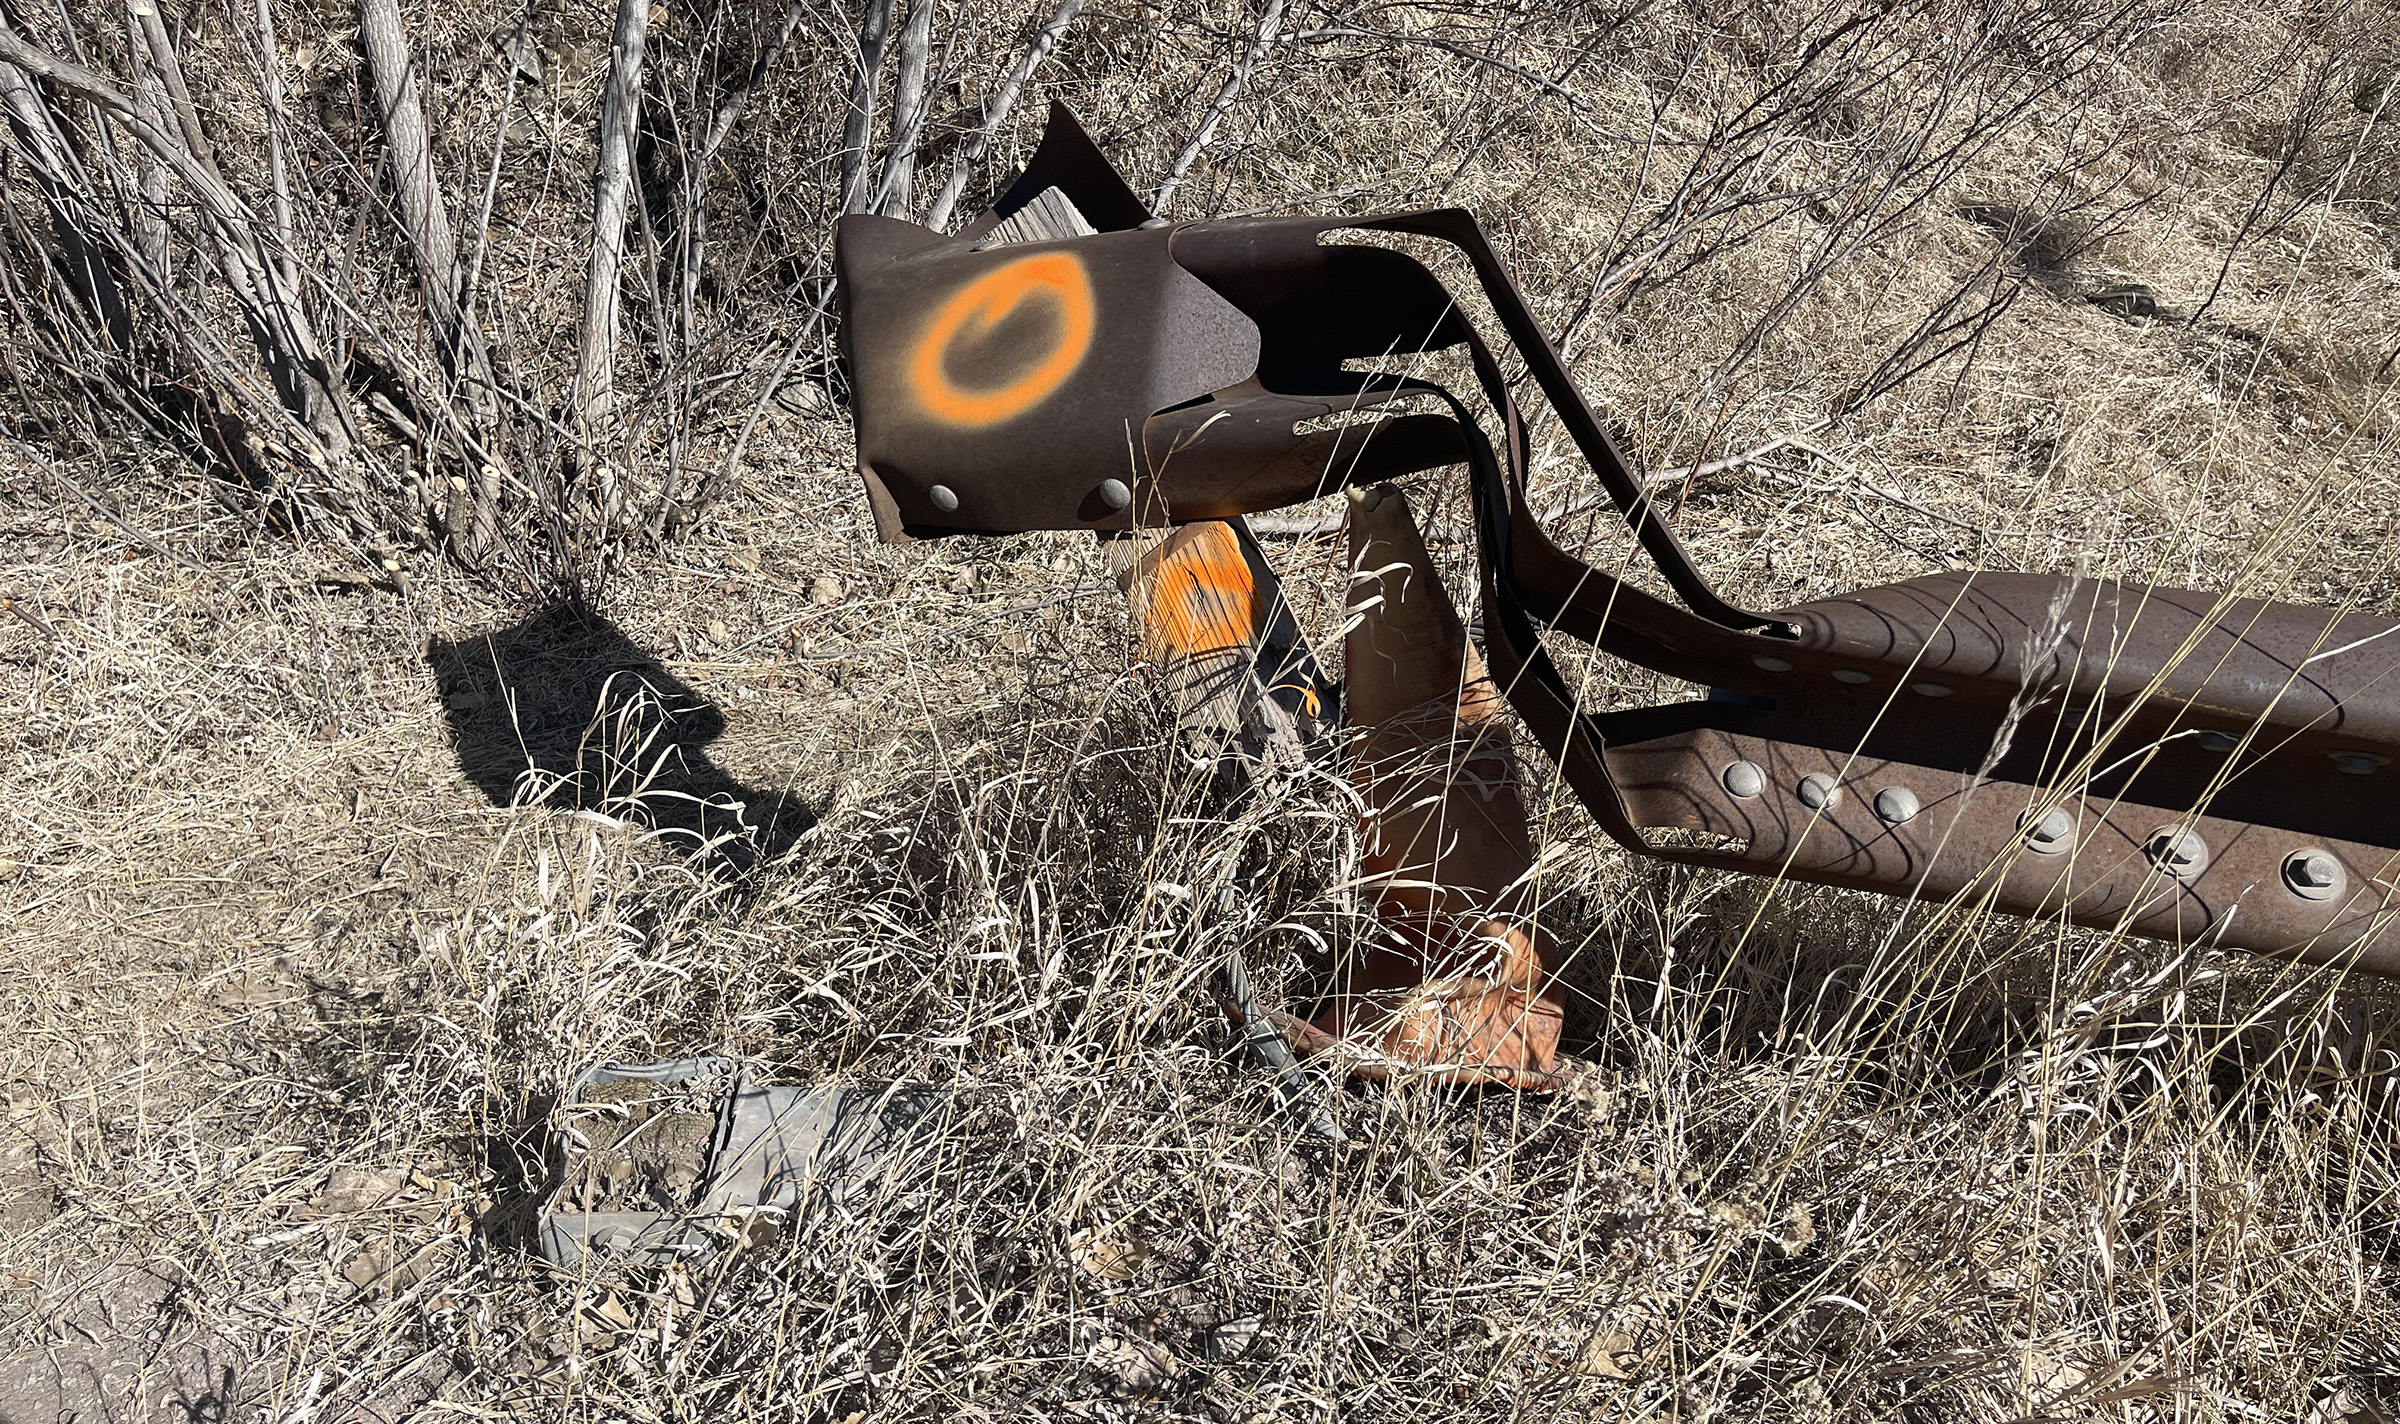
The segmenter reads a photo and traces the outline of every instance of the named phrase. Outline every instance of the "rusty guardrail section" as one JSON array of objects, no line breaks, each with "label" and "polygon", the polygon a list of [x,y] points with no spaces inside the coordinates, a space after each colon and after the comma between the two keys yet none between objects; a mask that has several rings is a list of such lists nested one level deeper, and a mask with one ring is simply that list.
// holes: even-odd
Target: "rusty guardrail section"
[{"label": "rusty guardrail section", "polygon": [[[2400,623],[2376,616],[2106,581],[1988,572],[1951,572],[1760,614],[1720,598],[1655,510],[1469,214],[1445,209],[1361,219],[1261,218],[1170,224],[1154,220],[1062,108],[1042,144],[995,209],[954,237],[875,215],[843,218],[836,243],[862,473],[885,539],[1049,529],[1123,530],[1243,516],[1412,471],[1463,462],[1471,472],[1481,566],[1484,654],[1497,685],[1604,829],[1633,851],[1681,862],[1992,908],[2400,974]],[[1526,428],[1490,346],[1428,269],[1396,250],[1322,242],[1342,229],[1411,234],[1447,242],[1464,254],[1507,339],[1678,601],[1660,598],[1565,553],[1545,533],[1526,497]],[[1542,646],[1549,633],[1714,690],[1705,702],[1589,712]],[[1440,385],[1346,366],[1456,347],[1467,352],[1496,431]],[[1079,216],[1089,235],[998,245],[987,238],[1018,213],[1047,206]],[[1431,397],[1451,414],[1375,414],[1399,397]]]}]

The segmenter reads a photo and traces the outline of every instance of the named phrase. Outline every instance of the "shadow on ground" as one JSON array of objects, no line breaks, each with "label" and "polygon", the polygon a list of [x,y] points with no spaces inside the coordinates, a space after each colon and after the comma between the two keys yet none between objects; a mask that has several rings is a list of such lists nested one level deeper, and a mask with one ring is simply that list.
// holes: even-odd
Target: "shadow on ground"
[{"label": "shadow on ground", "polygon": [[813,810],[793,794],[744,786],[714,764],[704,749],[726,730],[723,713],[587,604],[570,599],[496,633],[429,644],[427,657],[441,687],[461,769],[495,805],[536,804],[601,812],[664,834],[724,870],[741,874],[784,853],[815,821]]}]

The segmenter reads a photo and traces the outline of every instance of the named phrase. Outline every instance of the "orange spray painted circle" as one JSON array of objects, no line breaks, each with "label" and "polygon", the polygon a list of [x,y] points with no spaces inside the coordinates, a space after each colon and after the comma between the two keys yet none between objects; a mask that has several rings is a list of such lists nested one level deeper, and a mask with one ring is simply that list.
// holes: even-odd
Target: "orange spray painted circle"
[{"label": "orange spray painted circle", "polygon": [[[911,358],[908,379],[920,405],[935,419],[958,426],[977,427],[994,424],[1022,413],[1050,395],[1076,370],[1089,350],[1096,322],[1092,289],[1081,260],[1066,251],[1034,254],[983,274],[952,295],[939,309]],[[944,357],[962,331],[978,336],[989,332],[1029,300],[1047,299],[1057,306],[1057,335],[1047,353],[1006,385],[988,389],[960,388],[944,370]]]}]

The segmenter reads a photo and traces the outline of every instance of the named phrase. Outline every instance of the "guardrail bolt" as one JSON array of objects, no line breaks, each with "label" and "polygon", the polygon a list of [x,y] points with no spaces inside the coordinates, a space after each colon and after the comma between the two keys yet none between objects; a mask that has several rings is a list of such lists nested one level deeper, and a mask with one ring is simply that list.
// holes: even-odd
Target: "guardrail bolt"
[{"label": "guardrail bolt", "polygon": [[1835,668],[1830,675],[1837,681],[1852,685],[1862,685],[1872,681],[1872,675],[1864,670],[1849,668]]},{"label": "guardrail bolt", "polygon": [[2319,849],[2306,849],[2292,853],[2284,862],[2282,872],[2287,887],[2300,896],[2310,899],[2328,899],[2339,889],[2343,876],[2342,863],[2329,853]]},{"label": "guardrail bolt", "polygon": [[2164,828],[2151,834],[2146,844],[2146,852],[2155,865],[2173,874],[2190,875],[2198,873],[2206,864],[2209,852],[2205,842],[2198,834],[2188,829]]},{"label": "guardrail bolt", "polygon": [[2218,730],[2205,730],[2199,734],[2199,745],[2206,751],[2217,753],[2227,753],[2232,751],[2239,745],[2239,739],[2230,733]]},{"label": "guardrail bolt", "polygon": [[2329,754],[2339,772],[2356,775],[2370,775],[2388,762],[2390,758],[2376,753],[2359,751],[2346,751]]},{"label": "guardrail bolt", "polygon": [[1874,803],[1874,809],[1879,818],[1891,825],[1897,826],[1914,818],[1922,807],[1918,797],[1910,788],[1896,786],[1887,788],[1877,794]]},{"label": "guardrail bolt", "polygon": [[1795,665],[1788,660],[1777,656],[1761,654],[1751,658],[1754,665],[1765,671],[1776,673],[1789,672]]},{"label": "guardrail bolt", "polygon": [[945,485],[935,484],[928,489],[927,496],[929,501],[937,511],[944,513],[954,513],[960,508],[960,500],[955,491]]},{"label": "guardrail bolt", "polygon": [[1833,804],[1839,797],[1838,784],[1832,776],[1822,773],[1814,773],[1804,777],[1797,785],[1797,795],[1802,804],[1812,810],[1821,810]]},{"label": "guardrail bolt", "polygon": [[1727,790],[1736,797],[1747,799],[1757,797],[1764,791],[1766,784],[1765,774],[1757,764],[1746,760],[1737,760],[1728,765],[1722,774],[1722,781]]},{"label": "guardrail bolt", "polygon": [[1121,510],[1130,505],[1133,496],[1129,486],[1119,479],[1109,478],[1100,483],[1097,492],[1102,502],[1112,509]]},{"label": "guardrail bolt", "polygon": [[2064,807],[2054,807],[2037,818],[2031,820],[2026,831],[2026,840],[2029,847],[2037,852],[2056,853],[2065,850],[2074,842],[2077,826],[2076,817]]}]

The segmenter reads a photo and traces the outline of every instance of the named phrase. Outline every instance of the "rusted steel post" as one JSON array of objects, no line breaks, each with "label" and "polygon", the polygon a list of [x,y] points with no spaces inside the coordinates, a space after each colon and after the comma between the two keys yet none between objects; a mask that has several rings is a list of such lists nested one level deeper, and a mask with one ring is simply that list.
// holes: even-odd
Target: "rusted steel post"
[{"label": "rusted steel post", "polygon": [[1549,1088],[1564,1010],[1554,979],[1560,956],[1535,915],[1534,853],[1504,706],[1441,583],[1402,493],[1385,485],[1350,493],[1351,598],[1344,662],[1351,777],[1364,803],[1361,875],[1377,926],[1318,1026],[1335,1037],[1364,1037],[1386,1057],[1452,1081]]}]

